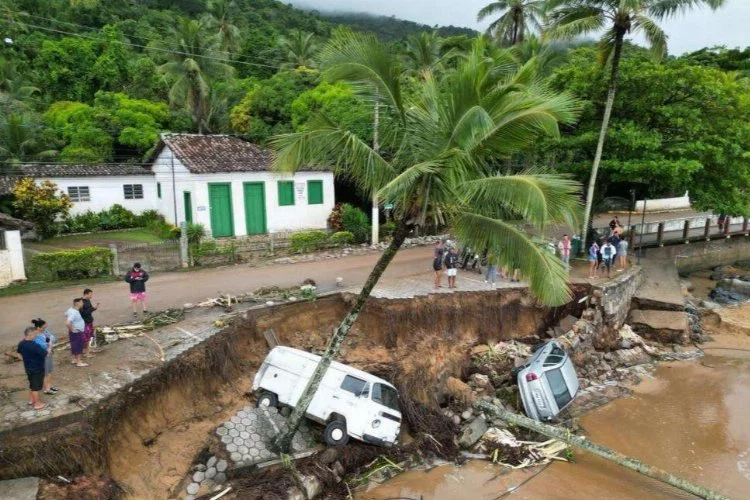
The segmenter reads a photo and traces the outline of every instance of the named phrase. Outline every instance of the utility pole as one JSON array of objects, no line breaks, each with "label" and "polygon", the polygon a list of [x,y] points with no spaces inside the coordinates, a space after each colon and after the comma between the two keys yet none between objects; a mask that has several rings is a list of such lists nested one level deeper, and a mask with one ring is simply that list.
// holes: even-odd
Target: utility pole
[{"label": "utility pole", "polygon": [[174,151],[170,150],[171,169],[172,183],[173,198],[174,220],[174,225],[177,225],[179,221],[178,220],[177,204],[176,191],[175,170],[174,161]]},{"label": "utility pole", "polygon": [[643,208],[642,219],[639,233],[639,246],[637,256],[637,264],[640,265],[641,261],[642,250],[643,240],[643,234],[645,231],[645,218],[646,212],[647,198],[644,197],[644,204]]},{"label": "utility pole", "polygon": [[[372,216],[371,239],[371,244],[376,246],[379,242],[379,203],[376,189],[374,189],[372,193]],[[376,98],[374,112],[373,147],[374,153],[379,153],[379,100],[378,102],[379,93],[376,92]]]}]

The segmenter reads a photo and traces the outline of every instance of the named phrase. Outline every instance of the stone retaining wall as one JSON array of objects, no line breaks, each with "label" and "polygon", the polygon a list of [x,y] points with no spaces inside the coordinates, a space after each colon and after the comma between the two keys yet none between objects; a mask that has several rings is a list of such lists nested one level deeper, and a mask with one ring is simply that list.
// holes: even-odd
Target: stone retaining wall
[{"label": "stone retaining wall", "polygon": [[670,246],[647,250],[646,255],[650,258],[660,258],[669,259],[674,261],[680,273],[687,273],[703,269],[711,268],[721,265],[726,265],[744,261],[750,261],[750,238],[742,236],[734,236],[734,237],[703,242]]},{"label": "stone retaining wall", "polygon": [[618,330],[625,324],[631,308],[632,301],[643,280],[642,267],[632,267],[628,271],[605,283],[593,287],[591,304],[596,306],[598,317],[596,323],[601,325],[602,332],[598,337],[602,340],[595,347],[599,349],[606,349],[610,347],[610,343],[615,342]]}]

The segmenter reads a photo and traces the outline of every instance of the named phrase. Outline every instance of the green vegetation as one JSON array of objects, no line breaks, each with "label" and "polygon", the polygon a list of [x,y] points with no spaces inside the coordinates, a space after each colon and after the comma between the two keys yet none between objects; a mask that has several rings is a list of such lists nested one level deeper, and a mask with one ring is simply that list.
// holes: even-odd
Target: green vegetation
[{"label": "green vegetation", "polygon": [[352,244],[355,240],[354,234],[348,231],[340,231],[332,234],[329,240],[332,245],[337,246],[342,246]]},{"label": "green vegetation", "polygon": [[322,248],[329,238],[324,231],[306,231],[293,234],[290,238],[290,249],[292,253],[308,253],[316,250]]},{"label": "green vegetation", "polygon": [[49,238],[58,232],[57,218],[66,217],[73,203],[67,195],[59,193],[56,185],[48,180],[38,183],[28,177],[17,182],[13,189],[14,200],[13,205],[17,214],[21,217],[34,223],[37,234],[42,238]]},{"label": "green vegetation", "polygon": [[67,250],[34,255],[30,260],[28,273],[30,281],[49,281],[82,279],[106,276],[113,273],[113,255],[110,249],[98,247],[89,247],[78,250]]}]

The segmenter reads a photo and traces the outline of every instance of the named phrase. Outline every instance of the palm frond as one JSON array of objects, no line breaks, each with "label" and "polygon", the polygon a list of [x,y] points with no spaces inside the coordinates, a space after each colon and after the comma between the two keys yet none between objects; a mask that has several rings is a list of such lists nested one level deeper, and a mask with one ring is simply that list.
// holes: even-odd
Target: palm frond
[{"label": "palm frond", "polygon": [[650,50],[655,59],[660,60],[665,56],[667,48],[667,35],[653,20],[646,16],[640,15],[635,15],[633,21],[633,32],[639,31],[643,33],[649,45]]},{"label": "palm frond", "polygon": [[706,5],[713,10],[717,9],[725,4],[725,0],[654,0],[648,7],[648,13],[653,17],[660,20],[671,17],[702,5]]},{"label": "palm frond", "polygon": [[560,259],[532,241],[530,237],[515,225],[506,221],[477,214],[464,209],[456,213],[452,229],[457,238],[473,248],[485,249],[494,254],[501,265],[520,270],[523,278],[529,282],[530,289],[540,302],[552,306],[562,305],[570,300],[571,295],[567,280],[567,273]]}]

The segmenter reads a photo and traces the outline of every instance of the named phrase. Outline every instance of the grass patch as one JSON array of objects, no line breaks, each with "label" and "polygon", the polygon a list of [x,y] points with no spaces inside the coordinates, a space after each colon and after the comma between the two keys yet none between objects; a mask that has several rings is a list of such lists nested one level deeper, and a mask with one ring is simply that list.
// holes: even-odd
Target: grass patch
[{"label": "grass patch", "polygon": [[84,280],[71,280],[43,282],[30,282],[19,284],[12,284],[4,288],[0,288],[0,297],[5,297],[26,294],[35,292],[68,287],[77,287],[83,289],[92,284],[97,284],[118,281],[120,278],[113,276],[107,276],[105,277],[91,278]]},{"label": "grass patch", "polygon": [[157,243],[162,241],[155,233],[148,229],[144,228],[139,229],[105,232],[101,232],[85,234],[67,235],[59,236],[46,240],[41,244],[47,244],[55,246],[60,246],[73,243],[106,242],[110,241],[115,242],[152,243]]}]

